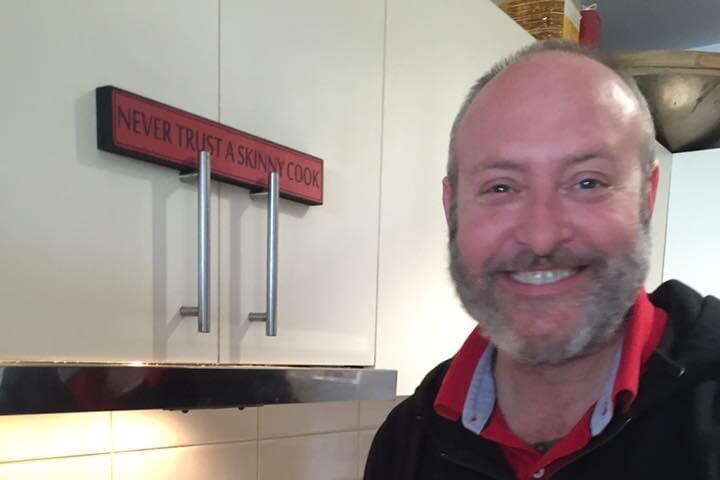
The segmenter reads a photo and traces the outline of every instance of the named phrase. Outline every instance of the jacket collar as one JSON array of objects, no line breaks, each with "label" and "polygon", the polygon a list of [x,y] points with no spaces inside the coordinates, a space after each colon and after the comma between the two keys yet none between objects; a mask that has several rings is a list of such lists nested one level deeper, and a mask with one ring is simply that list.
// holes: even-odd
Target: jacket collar
[{"label": "jacket collar", "polygon": [[[629,418],[640,413],[680,389],[709,378],[720,378],[720,352],[717,347],[720,343],[720,301],[712,297],[703,298],[696,292],[680,282],[674,280],[665,283],[650,295],[651,302],[668,313],[667,325],[659,345],[648,360],[647,368],[641,379],[637,398],[627,415],[617,415],[606,431],[593,440],[594,444],[605,442],[623,428]],[[424,423],[429,439],[447,460],[495,478],[512,480],[514,476],[497,445],[474,434],[462,426],[460,422],[443,418],[434,411],[433,404],[451,361],[447,360],[439,365],[427,375],[413,396],[417,420]]]}]

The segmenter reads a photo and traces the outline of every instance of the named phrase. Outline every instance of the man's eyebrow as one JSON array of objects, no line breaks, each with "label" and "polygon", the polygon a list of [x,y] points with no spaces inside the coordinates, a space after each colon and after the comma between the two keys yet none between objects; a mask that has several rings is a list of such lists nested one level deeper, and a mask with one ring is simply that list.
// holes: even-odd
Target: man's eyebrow
[{"label": "man's eyebrow", "polygon": [[[503,159],[492,159],[476,164],[468,170],[471,175],[481,173],[488,170],[498,170],[517,171],[522,172],[528,169],[527,165],[523,162]],[[599,152],[586,153],[588,154],[568,156],[564,162],[567,167],[598,159],[612,162],[612,159]]]},{"label": "man's eyebrow", "polygon": [[475,165],[470,169],[469,173],[474,174],[489,170],[499,170],[522,171],[526,170],[528,168],[521,162],[512,161],[508,160],[496,159],[483,162]]}]

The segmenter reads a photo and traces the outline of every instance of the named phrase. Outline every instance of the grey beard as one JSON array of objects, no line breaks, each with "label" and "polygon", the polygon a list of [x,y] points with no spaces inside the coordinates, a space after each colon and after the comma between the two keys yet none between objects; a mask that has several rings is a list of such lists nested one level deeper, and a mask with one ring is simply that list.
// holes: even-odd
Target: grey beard
[{"label": "grey beard", "polygon": [[[457,245],[456,236],[451,234],[449,242],[450,263],[449,267],[456,291],[465,309],[478,323],[483,334],[498,348],[517,360],[532,365],[555,365],[590,354],[607,344],[613,336],[624,327],[626,317],[646,277],[649,268],[650,236],[648,222],[643,222],[631,250],[620,258],[610,259],[599,251],[580,256],[562,249],[544,257],[538,257],[527,251],[522,252],[508,262],[487,262],[479,273],[474,272],[467,266]],[[527,344],[512,331],[507,321],[508,316],[514,314],[511,310],[542,315],[545,300],[536,301],[529,298],[524,305],[505,306],[494,290],[496,278],[500,271],[521,270],[535,266],[561,268],[586,264],[592,276],[592,290],[587,294],[568,300],[584,310],[584,316],[576,333],[572,338],[536,346]]]}]

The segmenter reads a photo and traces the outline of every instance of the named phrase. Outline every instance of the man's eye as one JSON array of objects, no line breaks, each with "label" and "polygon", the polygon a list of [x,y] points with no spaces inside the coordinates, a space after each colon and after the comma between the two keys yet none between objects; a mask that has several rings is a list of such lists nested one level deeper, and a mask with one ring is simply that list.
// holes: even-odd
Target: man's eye
[{"label": "man's eye", "polygon": [[596,189],[605,185],[600,181],[596,179],[588,178],[589,179],[584,179],[580,181],[576,184],[577,188],[587,190],[592,189]]},{"label": "man's eye", "polygon": [[511,189],[508,185],[504,184],[498,184],[490,187],[486,192],[487,193],[507,193],[511,191]]}]

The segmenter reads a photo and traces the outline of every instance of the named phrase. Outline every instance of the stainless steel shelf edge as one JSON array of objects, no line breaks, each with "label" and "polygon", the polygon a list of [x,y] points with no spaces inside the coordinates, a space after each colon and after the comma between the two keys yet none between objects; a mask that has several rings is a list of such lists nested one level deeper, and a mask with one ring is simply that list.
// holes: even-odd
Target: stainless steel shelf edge
[{"label": "stainless steel shelf edge", "polygon": [[7,415],[143,409],[173,409],[182,410],[238,407],[270,404],[360,400],[386,400],[395,398],[397,372],[369,368],[289,367],[285,368],[265,367],[169,366],[51,365],[19,365],[0,365],[0,415]]}]

